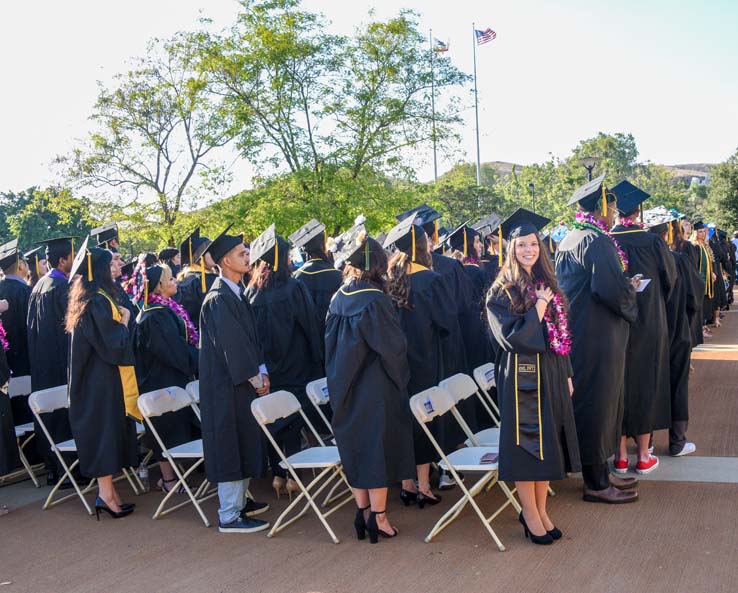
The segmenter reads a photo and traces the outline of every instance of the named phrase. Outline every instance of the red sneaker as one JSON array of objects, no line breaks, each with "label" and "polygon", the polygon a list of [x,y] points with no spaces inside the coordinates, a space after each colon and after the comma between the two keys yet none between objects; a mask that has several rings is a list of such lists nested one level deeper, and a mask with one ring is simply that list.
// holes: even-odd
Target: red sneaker
[{"label": "red sneaker", "polygon": [[647,474],[651,472],[657,468],[659,464],[659,460],[657,457],[650,455],[648,461],[644,462],[639,460],[636,466],[636,473],[643,475]]},{"label": "red sneaker", "polygon": [[624,474],[628,472],[628,462],[627,458],[625,459],[615,459],[614,461],[613,468],[615,473]]}]

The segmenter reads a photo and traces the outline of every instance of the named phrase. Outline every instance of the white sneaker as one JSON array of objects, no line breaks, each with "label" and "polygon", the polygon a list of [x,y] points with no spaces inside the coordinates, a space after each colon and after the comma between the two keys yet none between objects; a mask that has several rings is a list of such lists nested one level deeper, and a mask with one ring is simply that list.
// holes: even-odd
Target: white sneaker
[{"label": "white sneaker", "polygon": [[439,480],[439,490],[446,490],[454,488],[456,486],[456,482],[451,474],[444,471],[442,471]]},{"label": "white sneaker", "polygon": [[648,451],[649,455],[652,455],[654,450],[654,446],[652,444],[650,447],[649,445]]},{"label": "white sneaker", "polygon": [[683,448],[680,452],[673,455],[674,457],[685,456],[694,453],[696,450],[696,445],[691,442],[686,442]]}]

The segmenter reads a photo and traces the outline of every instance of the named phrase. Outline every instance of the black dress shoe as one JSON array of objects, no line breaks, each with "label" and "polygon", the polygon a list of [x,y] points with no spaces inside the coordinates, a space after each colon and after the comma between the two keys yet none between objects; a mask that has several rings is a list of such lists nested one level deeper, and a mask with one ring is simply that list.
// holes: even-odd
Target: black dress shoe
[{"label": "black dress shoe", "polygon": [[633,477],[620,477],[612,475],[609,476],[610,484],[620,490],[627,490],[632,489],[637,487],[639,483],[637,478]]},{"label": "black dress shoe", "polygon": [[59,480],[59,477],[57,473],[53,471],[48,471],[50,472],[47,472],[46,480],[47,486],[55,486]]},{"label": "black dress shoe", "polygon": [[252,499],[248,498],[245,507],[241,511],[240,515],[242,518],[255,516],[268,511],[270,507],[267,503],[263,503],[255,501]]},{"label": "black dress shoe", "polygon": [[239,517],[232,522],[225,524],[219,521],[219,532],[224,533],[252,533],[262,531],[269,528],[270,524],[268,522],[247,517]]}]

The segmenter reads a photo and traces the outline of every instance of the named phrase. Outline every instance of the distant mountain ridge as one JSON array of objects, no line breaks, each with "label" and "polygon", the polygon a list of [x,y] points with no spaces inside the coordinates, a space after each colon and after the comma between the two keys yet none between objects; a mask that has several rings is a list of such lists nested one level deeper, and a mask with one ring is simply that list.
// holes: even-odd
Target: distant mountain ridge
[{"label": "distant mountain ridge", "polygon": [[[711,175],[711,170],[717,165],[710,163],[692,163],[688,164],[662,165],[677,178],[708,177]],[[514,167],[519,171],[524,165],[503,161],[491,161],[482,163],[482,168],[492,168],[499,176],[504,177],[510,175]]]}]

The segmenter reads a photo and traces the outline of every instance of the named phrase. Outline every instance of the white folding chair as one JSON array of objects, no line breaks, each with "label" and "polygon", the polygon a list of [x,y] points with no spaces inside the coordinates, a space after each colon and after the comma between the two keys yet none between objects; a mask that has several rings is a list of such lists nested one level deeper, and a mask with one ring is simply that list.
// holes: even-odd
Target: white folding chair
[{"label": "white folding chair", "polygon": [[473,370],[473,378],[481,390],[488,404],[494,411],[498,420],[496,423],[499,427],[500,411],[491,394],[491,390],[496,387],[495,374],[495,368],[493,363],[487,363],[478,367]]},{"label": "white folding chair", "polygon": [[201,421],[201,414],[199,406],[200,400],[199,380],[195,380],[188,383],[185,388],[187,392],[190,396],[192,400],[192,408],[198,419]]},{"label": "white folding chair", "polygon": [[[72,470],[80,463],[78,457],[69,467],[64,459],[62,453],[77,453],[77,447],[74,439],[70,439],[61,443],[56,443],[50,434],[42,419],[41,414],[50,413],[63,408],[68,408],[67,386],[63,385],[34,392],[29,396],[29,406],[58,460],[64,470],[64,474],[50,492],[42,508],[45,510],[76,496],[79,497],[89,514],[93,514],[92,510],[84,497],[95,485],[96,479],[92,479],[83,490],[79,485],[72,474]],[[76,492],[54,500],[54,496],[65,479],[70,480]],[[126,468],[122,468],[122,476],[113,481],[126,478],[137,496],[141,491],[134,481]],[[132,474],[135,476],[135,469]]]},{"label": "white folding chair", "polygon": [[[25,454],[25,449],[35,437],[35,428],[33,422],[30,422],[15,426],[15,434],[18,446],[19,456],[24,469],[22,471],[28,474],[36,487],[40,487],[40,484],[36,476],[35,469],[43,467],[41,463],[34,468],[31,466]],[[31,378],[29,374],[24,376],[13,377],[9,380],[8,387],[8,394],[9,398],[29,396],[31,392]],[[18,474],[18,472],[12,472],[14,473],[4,478],[12,477]]]},{"label": "white folding chair", "polygon": [[[464,495],[438,520],[424,540],[428,543],[455,520],[468,503],[470,504],[490,535],[502,552],[506,549],[490,525],[493,520],[510,504],[518,513],[522,509],[505,483],[497,480],[498,463],[480,464],[482,456],[489,453],[498,453],[498,447],[468,447],[459,449],[447,455],[443,450],[426,425],[434,419],[450,412],[469,438],[473,436],[468,426],[456,408],[452,396],[445,390],[440,387],[433,387],[411,397],[410,404],[413,414],[441,458],[439,465],[442,469],[450,472]],[[507,499],[490,517],[485,517],[474,498],[489,485],[498,485]],[[469,489],[459,477],[458,471],[466,473],[482,473],[482,477]]]},{"label": "white folding chair", "polygon": [[[175,386],[148,392],[138,396],[138,407],[148,428],[161,448],[163,456],[169,461],[173,470],[178,478],[177,482],[164,497],[154,514],[152,519],[156,519],[191,503],[195,507],[207,528],[210,524],[201,507],[201,503],[217,495],[217,489],[209,489],[209,483],[206,478],[194,492],[187,483],[187,479],[204,461],[202,438],[169,448],[164,444],[151,419],[167,413],[172,413],[189,406],[194,408],[194,401],[190,393],[180,387]],[[165,509],[167,503],[172,496],[176,494],[181,485],[190,499]],[[186,460],[194,461],[193,465],[183,473],[177,462]]]},{"label": "white folding chair", "polygon": [[476,395],[482,406],[496,426],[479,431],[466,440],[465,443],[468,446],[480,447],[478,446],[499,447],[500,431],[500,423],[498,418],[493,412],[485,398],[480,391],[474,380],[468,375],[459,373],[440,382],[439,386],[447,391],[452,396],[455,406],[468,398]]},{"label": "white folding chair", "polygon": [[306,391],[308,397],[320,418],[321,418],[327,429],[332,438],[333,432],[332,427],[321,407],[328,404],[330,400],[327,383],[327,378],[323,378],[321,379],[315,380],[307,384]]},{"label": "white folding chair", "polygon": [[[251,406],[252,413],[281,459],[280,466],[288,471],[300,488],[300,493],[289,505],[276,521],[267,535],[271,537],[306,514],[311,506],[335,544],[340,542],[328,523],[327,517],[352,500],[353,496],[348,496],[323,514],[314,500],[336,478],[349,486],[343,471],[337,447],[325,445],[302,409],[298,399],[292,394],[286,391],[278,391],[271,394],[253,399]],[[321,446],[308,448],[286,457],[269,430],[269,425],[283,418],[286,418],[298,412]],[[305,485],[296,471],[299,469],[317,469],[321,470],[309,484]],[[307,501],[301,511],[290,519],[285,519],[304,497]]]}]

